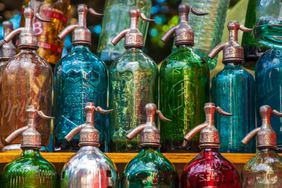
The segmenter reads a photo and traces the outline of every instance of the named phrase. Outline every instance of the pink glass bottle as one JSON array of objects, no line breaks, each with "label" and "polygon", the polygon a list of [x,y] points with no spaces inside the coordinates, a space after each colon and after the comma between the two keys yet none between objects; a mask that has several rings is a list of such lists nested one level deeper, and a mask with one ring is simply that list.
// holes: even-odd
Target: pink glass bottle
[{"label": "pink glass bottle", "polygon": [[182,174],[181,181],[181,187],[186,188],[240,188],[240,177],[234,166],[219,153],[220,142],[219,138],[219,134],[217,130],[214,125],[214,114],[216,110],[220,114],[227,116],[232,115],[224,111],[219,107],[215,107],[215,103],[206,103],[204,108],[206,116],[206,121],[193,129],[185,136],[185,141],[190,141],[197,133],[201,131],[200,136],[200,146],[201,152],[190,162],[185,166]]}]

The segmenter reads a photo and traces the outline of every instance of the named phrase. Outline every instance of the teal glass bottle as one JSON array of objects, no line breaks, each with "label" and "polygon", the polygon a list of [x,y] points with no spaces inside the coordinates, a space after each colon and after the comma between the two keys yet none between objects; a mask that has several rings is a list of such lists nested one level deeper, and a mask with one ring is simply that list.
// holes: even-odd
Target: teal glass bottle
[{"label": "teal glass bottle", "polygon": [[186,135],[184,139],[188,141],[192,139],[200,131],[200,141],[199,147],[201,148],[201,152],[192,160],[185,166],[181,178],[181,188],[196,188],[200,187],[203,188],[207,187],[226,188],[240,188],[240,178],[239,174],[234,166],[228,160],[223,157],[219,151],[220,145],[220,139],[218,130],[214,127],[214,117],[215,111],[222,115],[227,116],[232,116],[231,114],[224,111],[218,106],[216,107],[214,103],[206,103],[204,108],[206,115],[206,121],[193,129]]},{"label": "teal glass bottle", "polygon": [[210,57],[214,57],[219,51],[223,50],[223,60],[224,68],[212,79],[212,90],[211,88],[213,102],[220,106],[225,110],[229,111],[234,115],[229,117],[216,116],[216,121],[217,127],[220,133],[220,137],[222,141],[221,148],[221,152],[250,152],[254,151],[254,141],[246,148],[241,142],[242,138],[251,130],[255,128],[255,88],[253,76],[241,67],[244,60],[244,50],[238,43],[238,29],[249,33],[251,30],[241,25],[236,21],[228,23],[229,35],[229,42],[218,46],[211,52]]},{"label": "teal glass bottle", "polygon": [[176,171],[173,165],[164,155],[160,153],[160,133],[155,124],[155,114],[159,115],[160,120],[167,121],[171,121],[168,119],[166,119],[153,103],[148,103],[145,108],[147,119],[146,123],[139,126],[127,135],[127,139],[132,139],[140,133],[141,139],[140,144],[141,150],[136,157],[133,158],[127,165],[124,170],[120,187],[125,188],[132,188],[155,187],[178,188],[178,176]]},{"label": "teal glass bottle", "polygon": [[[256,97],[257,109],[263,105],[268,105],[276,109],[281,109],[282,105],[281,98],[282,100],[282,93],[281,89],[282,81],[282,46],[279,48],[274,48],[267,51],[261,56],[257,63],[255,71],[256,87]],[[282,122],[280,119],[275,118],[271,118],[271,123],[272,127],[276,133],[277,137],[277,147],[281,152],[282,148],[282,128],[281,130]],[[261,122],[260,118],[258,118],[258,122]]]},{"label": "teal glass bottle", "polygon": [[149,21],[149,19],[137,9],[131,9],[130,14],[131,24],[130,28],[123,31],[115,38],[112,40],[113,44],[117,44],[125,35],[125,48],[127,49],[122,56],[113,63],[109,71],[109,100],[110,108],[114,110],[111,116],[110,124],[111,126],[111,151],[118,152],[138,151],[138,139],[136,138],[128,142],[125,135],[138,126],[141,122],[146,120],[143,107],[146,104],[155,100],[157,87],[157,66],[154,61],[145,54],[141,49],[144,45],[144,39],[142,34],[138,29],[138,20],[139,16],[144,20]]},{"label": "teal glass bottle", "polygon": [[[87,101],[88,102],[92,102],[104,108],[106,107],[107,97],[107,72],[106,67],[102,61],[90,51],[91,41],[91,33],[86,24],[86,17],[88,12],[94,15],[100,15],[90,8],[82,4],[78,6],[78,13],[79,19],[78,24],[67,27],[58,37],[62,39],[68,34],[73,31],[73,46],[70,53],[61,59],[56,65],[54,75],[54,103],[55,125],[55,147],[59,150],[78,150],[79,135],[75,136],[70,145],[64,138],[72,129],[84,122],[85,113],[83,109]],[[98,125],[97,128],[101,133],[100,137],[101,147],[102,150],[107,150],[108,139],[106,130],[108,129],[105,124],[105,118],[99,114],[95,114],[95,121]]]},{"label": "teal glass bottle", "polygon": [[[123,30],[129,27],[130,23],[128,16],[128,11],[135,7],[139,9],[146,17],[150,17],[151,13],[151,8],[152,4],[151,0],[106,0],[105,8],[104,11],[104,15],[102,23],[102,30],[99,39],[98,49],[97,49],[99,56],[106,64],[109,68],[113,61],[115,60],[125,52],[122,42],[114,46],[111,42],[112,38],[118,34]],[[145,39],[147,35],[148,24],[146,21],[140,20],[139,25],[140,31],[143,35]]]},{"label": "teal glass bottle", "polygon": [[187,148],[183,148],[183,137],[195,126],[204,121],[204,112],[202,108],[209,98],[209,70],[208,66],[194,51],[192,47],[194,43],[194,34],[191,28],[188,24],[188,18],[190,10],[194,10],[191,12],[198,15],[204,15],[184,4],[179,5],[180,20],[178,25],[169,30],[162,40],[165,41],[176,32],[176,38],[175,43],[177,47],[161,64],[159,80],[160,86],[159,99],[160,97],[160,108],[173,122],[171,123],[161,122],[160,128],[162,145],[166,146],[161,149],[166,152],[174,152],[181,151],[185,152],[190,151],[198,151],[198,138],[194,138],[191,144],[186,144]]},{"label": "teal glass bottle", "polygon": [[61,173],[61,188],[117,188],[117,172],[116,168],[114,164],[99,148],[99,131],[95,128],[94,123],[94,113],[98,112],[102,114],[107,114],[113,110],[105,110],[98,106],[96,107],[92,102],[88,102],[85,107],[86,117],[86,122],[83,124],[73,129],[66,137],[69,142],[76,134],[80,133],[80,139],[79,143],[80,149],[64,166]]},{"label": "teal glass bottle", "polygon": [[40,133],[36,129],[36,118],[37,114],[44,118],[52,118],[43,114],[43,112],[35,109],[34,106],[28,106],[27,110],[28,118],[28,122],[26,127],[20,128],[14,132],[9,136],[5,140],[6,143],[10,143],[14,139],[22,134],[22,143],[21,147],[23,151],[20,156],[11,162],[7,164],[4,168],[1,179],[2,183],[1,186],[8,188],[27,188],[31,187],[36,188],[59,188],[59,177],[54,166],[42,157],[39,151],[41,144],[41,137]]},{"label": "teal glass bottle", "polygon": [[242,172],[242,188],[280,188],[282,184],[282,158],[278,154],[276,150],[277,148],[277,141],[276,134],[273,130],[270,123],[271,116],[272,114],[277,116],[282,117],[282,113],[272,109],[269,105],[265,105],[260,107],[260,114],[262,121],[262,125],[258,128],[249,133],[242,141],[246,145],[253,137],[257,135],[257,152],[255,156],[249,161],[245,165]]}]

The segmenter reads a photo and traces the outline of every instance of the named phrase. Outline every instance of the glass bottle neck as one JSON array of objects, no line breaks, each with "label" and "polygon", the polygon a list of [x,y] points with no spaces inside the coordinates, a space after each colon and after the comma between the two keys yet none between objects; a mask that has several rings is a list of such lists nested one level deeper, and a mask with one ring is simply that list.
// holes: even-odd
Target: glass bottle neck
[{"label": "glass bottle neck", "polygon": [[262,148],[264,149],[259,149],[257,153],[257,157],[268,157],[275,158],[279,157],[279,156],[275,150],[276,149],[268,148]]},{"label": "glass bottle neck", "polygon": [[232,69],[237,68],[241,68],[241,66],[242,62],[240,61],[226,61],[228,62],[223,62],[223,63],[225,66],[225,68],[234,68]]},{"label": "glass bottle neck", "polygon": [[23,157],[30,158],[34,158],[40,156],[40,153],[38,148],[23,148],[22,155]]},{"label": "glass bottle neck", "polygon": [[38,49],[28,48],[22,48],[18,51],[21,53],[30,53],[31,52],[36,53],[36,50]]},{"label": "glass bottle neck", "polygon": [[82,44],[74,44],[72,48],[72,51],[81,50],[89,50],[90,52],[90,47],[88,45]]},{"label": "glass bottle neck", "polygon": [[128,53],[134,53],[139,52],[143,52],[142,49],[138,48],[127,48],[126,51]]},{"label": "glass bottle neck", "polygon": [[182,49],[192,49],[192,45],[186,45],[188,44],[184,45],[181,45],[177,46],[177,48]]},{"label": "glass bottle neck", "polygon": [[201,150],[200,154],[204,157],[208,157],[213,156],[219,154],[219,148],[205,148]]}]

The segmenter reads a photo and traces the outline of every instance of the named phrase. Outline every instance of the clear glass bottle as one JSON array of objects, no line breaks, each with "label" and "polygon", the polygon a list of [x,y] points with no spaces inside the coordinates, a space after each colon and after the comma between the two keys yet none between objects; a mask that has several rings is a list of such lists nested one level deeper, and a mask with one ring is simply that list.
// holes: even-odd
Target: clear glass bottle
[{"label": "clear glass bottle", "polygon": [[70,13],[71,6],[69,0],[23,0],[23,8],[29,7],[33,9],[34,12],[38,12],[45,19],[50,20],[47,22],[43,22],[39,19],[34,19],[33,24],[34,31],[35,31],[38,38],[38,43],[39,49],[38,47],[37,53],[44,59],[53,66],[61,57],[62,52],[63,48],[63,41],[57,39],[57,35],[62,31],[67,24]]},{"label": "clear glass bottle", "polygon": [[195,44],[194,48],[199,55],[203,58],[207,60],[209,65],[210,69],[212,69],[216,66],[217,60],[210,60],[207,56],[210,50],[212,50],[217,44],[221,42],[222,35],[228,8],[230,0],[182,0],[182,2],[187,4],[192,7],[202,11],[208,13],[209,16],[199,17],[195,15],[191,15],[191,19],[190,24],[195,33]]},{"label": "clear glass bottle", "polygon": [[[33,11],[29,8],[24,9],[25,20],[25,27],[16,29],[5,37],[4,41],[8,42],[18,34],[19,34],[19,42],[18,46],[19,50],[18,54],[9,60],[2,73],[2,78],[0,94],[0,119],[1,123],[0,130],[0,136],[2,140],[6,137],[13,131],[24,126],[27,119],[25,112],[27,105],[31,104],[40,109],[47,114],[51,114],[51,102],[52,80],[52,70],[49,64],[36,53],[37,45],[37,38],[33,30],[32,22],[33,16]],[[45,147],[47,145],[50,133],[50,126],[48,121],[41,119],[37,119],[38,130],[42,136],[42,142]],[[20,139],[15,139],[10,145],[5,147],[4,149],[19,149]]]},{"label": "clear glass bottle", "polygon": [[[116,58],[123,54],[125,50],[122,43],[115,45],[111,43],[112,38],[119,34],[122,31],[130,26],[130,22],[128,18],[128,12],[133,8],[138,8],[146,17],[150,17],[152,4],[151,0],[106,0],[102,25],[102,31],[100,35],[98,49],[98,53],[100,57],[106,64],[109,67]],[[145,40],[147,35],[148,23],[141,20],[138,27],[140,31],[143,35]]]},{"label": "clear glass bottle", "polygon": [[31,105],[26,109],[28,122],[26,127],[18,129],[9,136],[4,140],[8,143],[10,142],[21,134],[22,134],[22,143],[21,147],[23,151],[20,156],[5,166],[1,178],[1,185],[6,188],[32,187],[49,188],[59,188],[59,176],[56,171],[55,167],[41,156],[39,150],[41,146],[41,138],[40,134],[36,129],[36,118],[37,114],[43,118],[47,119],[52,118],[43,114],[43,112],[36,110],[34,106]]},{"label": "clear glass bottle", "polygon": [[245,145],[257,134],[257,151],[256,156],[246,163],[243,169],[242,174],[242,188],[280,188],[282,184],[282,158],[277,154],[276,149],[277,144],[276,139],[276,134],[271,127],[270,120],[272,114],[277,116],[282,117],[282,113],[272,109],[270,106],[266,105],[260,107],[260,114],[262,121],[262,125],[258,128],[249,133],[242,141]]},{"label": "clear glass bottle", "polygon": [[85,105],[86,119],[85,123],[73,129],[66,137],[69,142],[76,134],[80,133],[80,139],[79,143],[80,149],[64,166],[61,173],[61,188],[67,188],[71,187],[78,188],[92,188],[96,187],[103,188],[117,188],[117,172],[116,168],[114,164],[99,148],[99,131],[95,129],[94,122],[94,112],[96,111],[105,114],[110,112],[113,110],[103,110],[100,106],[95,107],[93,103],[89,102]]},{"label": "clear glass bottle", "polygon": [[178,176],[176,171],[172,163],[164,156],[160,152],[160,133],[155,124],[155,114],[159,115],[160,120],[167,121],[171,120],[166,119],[153,103],[148,103],[145,107],[147,118],[146,123],[139,126],[127,135],[127,139],[132,139],[139,134],[141,135],[141,139],[140,146],[142,148],[138,155],[129,162],[125,168],[121,182],[120,187],[127,188],[160,187],[178,188]]},{"label": "clear glass bottle", "polygon": [[[274,48],[267,51],[261,56],[256,65],[255,73],[256,83],[256,101],[257,109],[263,105],[268,105],[276,109],[282,109],[282,101],[281,103],[282,95],[281,87],[282,83],[282,47],[280,48]],[[271,118],[271,124],[273,128],[277,135],[277,146],[280,151],[282,148],[282,128],[281,130],[282,123],[281,119]],[[261,120],[258,117],[258,124]]]},{"label": "clear glass bottle", "polygon": [[282,35],[282,4],[281,0],[257,0],[256,3],[256,24],[254,32],[257,40],[261,45],[268,47],[281,47],[282,43],[281,37]]},{"label": "clear glass bottle", "polygon": [[200,144],[201,152],[190,162],[185,166],[182,174],[181,181],[181,187],[184,188],[214,187],[219,188],[240,188],[240,177],[234,166],[226,159],[219,153],[220,142],[218,130],[214,126],[214,115],[215,111],[221,114],[227,116],[232,115],[226,112],[225,112],[219,107],[215,107],[215,103],[206,103],[205,106],[206,120],[203,124],[199,125],[192,130],[185,136],[185,140],[190,141],[195,134],[201,131],[200,136]]},{"label": "clear glass bottle", "polygon": [[194,33],[188,23],[188,14],[192,9],[192,13],[199,15],[204,15],[184,4],[179,5],[179,16],[180,18],[179,25],[174,27],[163,37],[163,41],[165,41],[176,32],[176,39],[175,41],[177,48],[161,63],[159,80],[160,86],[159,96],[160,100],[160,108],[173,122],[171,123],[161,122],[160,128],[162,141],[162,145],[164,145],[163,151],[168,152],[172,152],[198,151],[198,138],[194,138],[191,145],[185,145],[189,148],[183,148],[183,137],[194,127],[204,121],[204,112],[202,106],[208,101],[209,95],[209,70],[208,66],[194,51],[192,47],[194,43]]},{"label": "clear glass bottle", "polygon": [[247,147],[246,147],[240,142],[246,134],[255,128],[255,85],[253,76],[249,73],[241,66],[244,61],[244,49],[238,44],[238,30],[249,32],[253,30],[244,27],[236,21],[233,21],[228,24],[229,34],[229,42],[217,46],[209,55],[212,59],[223,49],[223,60],[224,68],[213,78],[211,91],[212,93],[212,100],[215,104],[220,105],[223,109],[231,112],[234,115],[229,117],[216,116],[216,121],[217,127],[220,133],[220,139],[225,141],[221,143],[220,152],[254,152],[254,142]]},{"label": "clear glass bottle", "polygon": [[114,110],[111,116],[111,151],[118,152],[138,151],[138,137],[128,142],[125,135],[138,126],[141,122],[146,120],[146,118],[143,107],[150,102],[154,102],[156,97],[157,85],[157,66],[153,60],[143,53],[141,49],[144,45],[144,39],[142,34],[138,29],[138,19],[140,15],[143,20],[150,21],[137,9],[132,9],[130,12],[131,24],[130,28],[123,31],[115,38],[112,40],[113,44],[117,44],[125,35],[125,48],[127,49],[122,56],[113,63],[109,71],[109,98],[110,108]]},{"label": "clear glass bottle", "polygon": [[[100,15],[92,9],[83,4],[79,4],[77,9],[79,18],[78,24],[74,25],[71,25],[59,34],[59,38],[63,39],[71,32],[73,32],[73,46],[70,53],[60,60],[56,65],[54,75],[54,103],[55,125],[55,147],[59,150],[78,150],[79,134],[72,139],[72,142],[69,146],[65,141],[64,137],[74,128],[84,122],[85,113],[83,109],[86,103],[91,101],[104,108],[106,107],[107,98],[107,72],[106,67],[100,59],[92,53],[90,48],[91,44],[91,33],[86,24],[86,17],[88,12],[94,15]],[[108,140],[105,139],[109,137],[106,130],[110,128],[105,126],[105,118],[99,114],[95,114],[95,121],[101,134],[100,136],[101,150],[107,149]]]}]

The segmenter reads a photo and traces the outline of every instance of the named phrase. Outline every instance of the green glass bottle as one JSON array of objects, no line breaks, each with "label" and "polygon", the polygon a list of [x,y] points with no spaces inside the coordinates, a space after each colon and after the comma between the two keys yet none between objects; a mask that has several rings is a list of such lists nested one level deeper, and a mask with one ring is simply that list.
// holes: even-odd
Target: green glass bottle
[{"label": "green glass bottle", "polygon": [[203,108],[204,104],[209,100],[209,70],[208,66],[194,51],[192,47],[194,44],[194,33],[188,23],[188,15],[190,11],[196,15],[206,15],[184,4],[179,5],[180,24],[174,27],[166,33],[162,40],[165,41],[175,32],[176,34],[176,38],[175,42],[177,47],[162,63],[160,69],[160,108],[169,118],[173,120],[173,123],[168,123],[162,122],[160,128],[161,131],[162,145],[164,145],[164,151],[180,151],[184,152],[191,151],[198,151],[198,138],[194,138],[191,144],[184,144],[188,147],[183,146],[183,137],[193,128],[204,121],[205,114]]},{"label": "green glass bottle", "polygon": [[134,152],[138,151],[138,137],[128,142],[125,135],[138,126],[142,122],[146,120],[146,117],[143,108],[146,104],[155,100],[157,87],[157,64],[141,50],[144,45],[144,39],[142,34],[138,28],[138,23],[139,17],[147,21],[151,21],[150,19],[146,18],[144,14],[139,11],[139,9],[130,9],[130,15],[131,25],[129,29],[122,31],[117,37],[112,40],[113,44],[117,44],[125,36],[125,48],[127,49],[125,53],[113,63],[109,71],[109,100],[110,108],[114,110],[111,116],[110,124],[111,126],[111,151],[116,152]]},{"label": "green glass bottle", "polygon": [[178,188],[178,176],[172,163],[160,153],[160,133],[155,124],[155,114],[158,114],[161,120],[170,121],[162,115],[162,113],[157,109],[156,105],[152,103],[148,103],[145,108],[147,116],[147,122],[141,125],[136,128],[130,133],[127,136],[128,139],[132,139],[139,134],[141,135],[141,139],[140,146],[142,148],[138,155],[128,163],[124,171],[120,187],[127,188],[159,187],[172,188]]},{"label": "green glass bottle", "polygon": [[21,155],[13,161],[5,166],[2,175],[2,182],[1,186],[8,188],[55,188],[59,187],[59,177],[53,165],[43,158],[40,153],[39,150],[41,146],[41,137],[40,133],[36,130],[36,126],[35,121],[37,114],[43,118],[47,119],[51,118],[45,115],[44,115],[42,111],[39,111],[34,108],[34,106],[28,106],[27,110],[28,116],[28,122],[27,126],[21,128],[15,131],[9,136],[5,140],[6,143],[10,143],[22,133],[22,142],[21,147],[23,151]]}]

